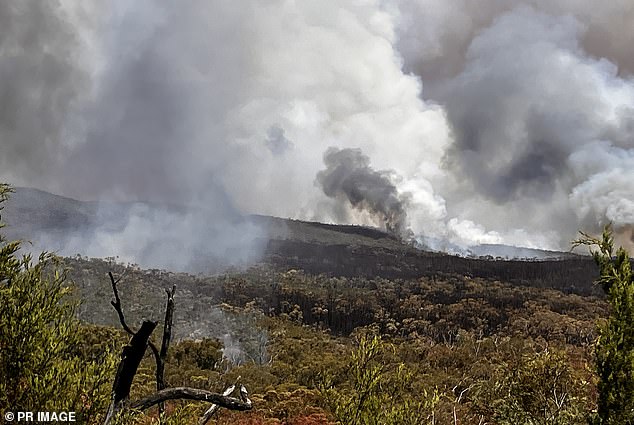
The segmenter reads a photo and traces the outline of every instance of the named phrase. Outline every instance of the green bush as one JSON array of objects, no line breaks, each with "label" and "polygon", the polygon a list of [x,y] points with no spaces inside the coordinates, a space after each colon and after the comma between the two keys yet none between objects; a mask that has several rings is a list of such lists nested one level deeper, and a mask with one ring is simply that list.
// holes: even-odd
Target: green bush
[{"label": "green bush", "polygon": [[[99,414],[106,409],[116,364],[116,355],[107,350],[85,359],[77,348],[82,344],[79,321],[75,317],[76,304],[71,296],[72,286],[67,282],[65,273],[60,271],[54,256],[44,253],[34,263],[30,255],[19,256],[20,242],[7,242],[0,235],[0,411],[74,411],[78,422],[83,423],[95,422]],[[4,184],[0,184],[0,203],[5,202],[11,189]]]},{"label": "green bush", "polygon": [[338,385],[333,385],[334,379],[326,373],[320,385],[320,389],[325,400],[334,416],[340,423],[348,425],[400,425],[434,423],[434,409],[440,398],[436,391],[420,394],[411,394],[408,389],[413,377],[403,364],[389,364],[383,357],[387,347],[377,335],[372,337],[363,335],[360,339],[358,348],[353,351],[347,370],[348,381]]},{"label": "green bush", "polygon": [[598,390],[598,410],[595,422],[599,424],[634,424],[634,282],[631,262],[626,251],[620,247],[614,256],[614,241],[611,228],[607,225],[600,240],[585,234],[576,244],[595,245],[600,249],[591,252],[600,270],[599,282],[607,296],[610,307],[610,317],[599,326],[599,335],[596,346],[596,364],[599,377]]},{"label": "green bush", "polygon": [[553,348],[549,348],[539,352],[523,355],[517,364],[505,364],[494,366],[494,378],[486,382],[481,382],[476,390],[476,404],[479,411],[499,424],[516,425],[569,425],[586,423],[587,412],[584,410],[589,403],[584,394],[586,385],[573,371],[569,360],[564,352]]}]

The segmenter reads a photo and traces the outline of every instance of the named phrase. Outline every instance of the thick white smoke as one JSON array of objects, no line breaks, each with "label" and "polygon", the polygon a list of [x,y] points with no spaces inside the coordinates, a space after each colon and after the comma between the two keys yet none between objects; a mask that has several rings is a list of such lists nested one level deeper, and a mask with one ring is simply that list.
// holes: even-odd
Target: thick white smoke
[{"label": "thick white smoke", "polygon": [[[633,4],[624,0],[597,7],[593,2],[485,0],[481,2],[432,0],[339,2],[245,1],[184,1],[173,4],[156,1],[114,1],[93,10],[94,3],[67,0],[60,3],[29,1],[0,5],[7,24],[0,26],[1,147],[0,178],[22,185],[31,185],[82,199],[145,200],[191,206],[208,211],[205,215],[185,214],[183,249],[212,241],[231,250],[252,248],[263,233],[234,224],[243,212],[333,221],[345,219],[363,223],[377,223],[371,212],[357,210],[344,198],[328,198],[315,181],[328,147],[359,149],[375,170],[390,170],[390,182],[407,201],[408,226],[414,233],[464,246],[479,243],[506,243],[545,248],[566,248],[578,229],[595,230],[608,220],[623,228],[631,223],[634,117],[633,60],[628,47],[634,42],[634,29],[624,25],[633,15]],[[163,243],[158,230],[183,218],[145,216],[112,244],[143,249]],[[205,222],[237,230],[200,236]],[[254,234],[237,247],[229,243],[236,234]]]},{"label": "thick white smoke", "polygon": [[417,73],[426,82],[424,94],[443,104],[453,131],[453,144],[447,152],[446,162],[451,181],[441,191],[447,202],[449,214],[464,217],[499,232],[505,242],[564,249],[578,229],[597,231],[604,224],[612,222],[619,231],[632,223],[634,192],[632,181],[634,138],[634,87],[632,59],[624,40],[633,40],[634,32],[629,25],[619,26],[634,17],[634,3],[622,1],[612,2],[598,9],[593,2],[538,1],[514,2],[487,0],[477,3],[465,1],[447,2],[422,0],[415,2],[399,2],[402,22],[399,44],[405,59],[405,68]]}]

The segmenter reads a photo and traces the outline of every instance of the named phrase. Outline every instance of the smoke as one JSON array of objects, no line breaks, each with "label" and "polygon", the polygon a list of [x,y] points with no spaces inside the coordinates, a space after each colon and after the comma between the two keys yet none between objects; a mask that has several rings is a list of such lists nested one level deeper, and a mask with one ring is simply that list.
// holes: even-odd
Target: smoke
[{"label": "smoke", "polygon": [[[403,235],[409,230],[406,211],[407,205],[407,199],[404,194],[400,194],[390,178],[389,172],[374,170],[370,165],[370,159],[359,149],[339,149],[331,146],[324,154],[324,162],[327,168],[317,173],[317,182],[322,188],[325,194],[332,198],[344,198],[355,208],[361,210],[368,210],[372,215],[377,217],[381,225],[390,232],[399,235]],[[348,217],[341,217],[344,222]]]},{"label": "smoke", "polygon": [[[222,271],[229,267],[244,267],[258,260],[266,245],[267,231],[250,220],[237,218],[231,222],[228,216],[205,210],[173,211],[157,206],[152,206],[145,204],[135,204],[130,209],[104,204],[99,208],[95,227],[62,234],[42,232],[34,242],[38,249],[48,249],[67,255],[81,254],[90,257],[116,257],[119,262],[137,264],[147,268],[158,268],[176,271],[205,272],[209,273]],[[111,214],[103,212],[110,210]]]},{"label": "smoke", "polygon": [[243,252],[246,258],[257,258],[267,231],[241,221],[243,214],[253,213],[336,222],[376,224],[461,246],[483,243],[505,243],[537,248],[568,249],[578,229],[597,231],[608,221],[620,230],[632,225],[632,171],[634,167],[634,62],[630,46],[634,44],[634,4],[628,0],[617,0],[598,7],[591,1],[424,0],[287,2],[282,0],[209,3],[187,0],[174,5],[151,0],[132,2],[117,0],[100,6],[78,1],[40,2],[27,0],[0,5],[0,144],[0,178],[15,184],[34,186],[82,200],[148,202],[179,205],[181,212],[150,213],[131,209],[116,232],[103,221],[92,238],[81,234],[71,246],[76,250],[119,251],[169,265],[174,251],[185,260],[198,252]]},{"label": "smoke", "polygon": [[454,139],[444,158],[448,178],[439,189],[446,201],[448,217],[456,215],[495,232],[502,242],[564,250],[579,228],[598,233],[604,224],[612,222],[617,230],[630,226],[633,221],[634,193],[632,182],[634,166],[634,134],[632,125],[634,97],[633,62],[624,41],[634,39],[634,31],[618,25],[634,16],[634,6],[631,2],[617,1],[598,9],[590,2],[543,1],[515,2],[488,0],[476,4],[465,1],[447,2],[422,0],[415,2],[399,2],[401,21],[399,44],[407,69],[420,75],[426,86],[423,96],[444,105]]},{"label": "smoke", "polygon": [[265,141],[266,145],[274,155],[280,155],[284,154],[287,150],[292,149],[293,143],[285,137],[284,129],[277,125],[272,125],[267,132],[267,137]]},{"label": "smoke", "polygon": [[90,67],[87,55],[87,46],[82,41],[82,28],[74,22],[73,10],[67,10],[55,1],[45,2],[28,0],[17,2],[3,2],[0,6],[0,135],[2,150],[0,157],[0,172],[5,176],[8,170],[13,184],[28,182],[42,184],[46,179],[38,177],[48,174],[62,162],[70,141],[66,139],[69,115],[77,113],[80,105],[90,87]]},{"label": "smoke", "polygon": [[622,247],[629,251],[630,253],[634,253],[634,226],[630,225],[626,225],[618,229],[615,237],[615,245]]}]

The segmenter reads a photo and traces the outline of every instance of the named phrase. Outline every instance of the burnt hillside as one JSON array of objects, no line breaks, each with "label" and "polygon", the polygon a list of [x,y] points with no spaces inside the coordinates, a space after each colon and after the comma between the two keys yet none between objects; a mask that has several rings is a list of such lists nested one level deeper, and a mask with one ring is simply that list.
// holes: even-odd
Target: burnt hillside
[{"label": "burnt hillside", "polygon": [[290,240],[272,240],[268,243],[266,261],[283,268],[301,269],[308,273],[350,277],[358,276],[408,279],[439,274],[457,274],[499,280],[519,285],[557,289],[567,293],[574,293],[584,295],[601,294],[601,289],[592,283],[598,276],[597,268],[592,259],[588,257],[567,258],[559,260],[534,261],[473,259],[443,254],[426,252],[405,246],[400,249],[393,249],[379,246],[334,244],[330,245]]},{"label": "burnt hillside", "polygon": [[[406,279],[445,274],[454,274],[498,280],[518,285],[557,289],[567,293],[587,294],[600,294],[601,290],[592,284],[598,272],[591,258],[564,253],[541,252],[543,258],[560,257],[556,259],[523,261],[517,260],[495,261],[493,257],[469,258],[425,251],[414,247],[381,230],[358,225],[338,225],[254,215],[244,217],[267,231],[267,239],[261,244],[265,248],[261,261],[283,269],[301,269],[310,274],[324,274],[332,276]],[[110,203],[99,207],[93,202],[84,202],[62,197],[34,189],[18,188],[3,212],[3,219],[10,224],[5,230],[9,238],[37,239],[38,234],[48,233],[54,236],[89,230],[98,222],[114,231],[125,226],[131,204]],[[143,203],[150,212],[162,207]],[[164,209],[175,210],[174,206],[163,206]]]}]

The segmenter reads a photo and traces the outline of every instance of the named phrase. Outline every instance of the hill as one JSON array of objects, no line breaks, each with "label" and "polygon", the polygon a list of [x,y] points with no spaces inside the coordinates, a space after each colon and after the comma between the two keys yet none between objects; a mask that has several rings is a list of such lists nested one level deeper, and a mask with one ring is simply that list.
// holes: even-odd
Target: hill
[{"label": "hill", "polygon": [[[256,215],[242,218],[265,230],[265,240],[260,241],[263,251],[257,261],[284,269],[301,269],[311,274],[325,274],[333,276],[407,279],[446,273],[501,280],[512,284],[559,289],[567,293],[601,294],[592,283],[598,274],[590,257],[535,250],[524,250],[524,254],[548,259],[504,260],[485,253],[499,251],[504,247],[497,245],[481,246],[478,251],[479,257],[464,257],[422,250],[378,229],[351,225],[336,225]],[[29,188],[18,188],[3,212],[3,218],[9,225],[6,230],[8,237],[35,241],[42,240],[46,241],[92,231],[96,226],[114,232],[126,226],[131,209],[143,205],[149,216],[156,211],[178,212],[178,207],[143,203],[101,203],[80,201]],[[35,243],[34,249],[52,249]],[[206,270],[223,271],[224,267],[220,266]],[[63,255],[77,254],[61,251]]]},{"label": "hill", "polygon": [[[256,409],[248,415],[249,423],[334,424],[340,410],[331,398],[333,388],[344,393],[354,386],[355,350],[363,348],[362,335],[379,335],[386,343],[375,363],[382,371],[386,387],[399,389],[388,397],[430,403],[409,409],[437,419],[436,423],[481,422],[495,423],[502,415],[541,412],[550,405],[551,387],[568,394],[557,411],[569,419],[559,423],[581,423],[582,412],[596,408],[595,376],[591,367],[597,321],[608,315],[608,304],[591,283],[597,268],[588,257],[563,256],[557,260],[505,261],[492,258],[467,258],[421,250],[382,231],[361,226],[341,226],[261,216],[243,218],[267,230],[261,257],[249,266],[210,275],[179,273],[124,264],[114,258],[92,259],[79,255],[63,258],[81,302],[78,312],[83,322],[82,351],[100,354],[109,341],[125,343],[126,338],[111,327],[119,328],[118,317],[109,303],[113,295],[107,272],[122,278],[118,288],[128,324],[135,329],[142,319],[162,320],[166,289],[176,285],[173,354],[168,358],[167,379],[170,384],[219,389],[241,377],[248,386]],[[32,190],[19,190],[3,215],[13,224],[12,235],[64,235],[106,225],[115,231],[126,224],[128,204],[96,205]],[[153,359],[148,355],[141,366],[134,392],[145,395],[153,390]],[[218,423],[244,423],[227,411],[219,413]],[[526,393],[544,396],[533,406],[520,403]],[[149,211],[164,207],[143,205]]]}]

